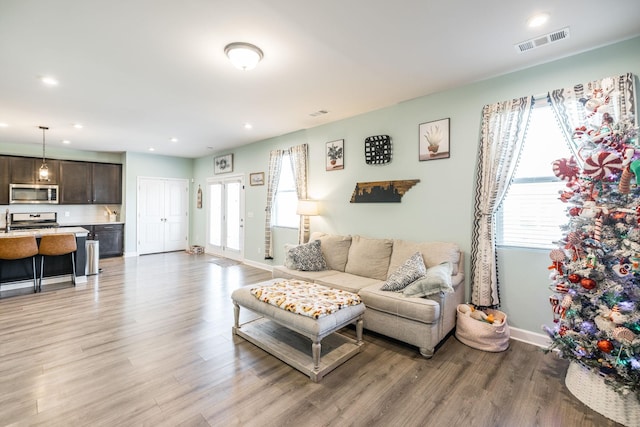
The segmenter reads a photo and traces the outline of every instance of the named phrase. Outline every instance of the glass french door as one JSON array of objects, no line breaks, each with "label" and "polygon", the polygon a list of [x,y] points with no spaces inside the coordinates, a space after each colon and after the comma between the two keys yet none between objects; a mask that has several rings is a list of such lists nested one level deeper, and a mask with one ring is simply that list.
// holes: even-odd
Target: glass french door
[{"label": "glass french door", "polygon": [[242,260],[244,255],[244,179],[242,175],[223,179],[209,179],[207,185],[208,217],[207,224],[207,253],[218,255],[237,260]]}]

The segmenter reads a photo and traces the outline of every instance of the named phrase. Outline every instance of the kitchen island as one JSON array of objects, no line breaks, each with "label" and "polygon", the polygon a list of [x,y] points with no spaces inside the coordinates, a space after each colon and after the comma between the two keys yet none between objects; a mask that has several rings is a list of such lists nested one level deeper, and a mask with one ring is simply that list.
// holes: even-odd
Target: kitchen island
[{"label": "kitchen island", "polygon": [[[0,232],[0,238],[34,235],[39,244],[40,238],[45,235],[73,233],[76,237],[77,251],[75,255],[76,273],[76,283],[86,283],[86,242],[88,231],[81,227],[56,227],[36,229],[4,231]],[[2,261],[2,281],[0,285],[2,290],[15,289],[34,286],[31,271],[31,258],[9,261]],[[43,279],[43,286],[50,283],[68,280],[68,277],[59,277],[72,275],[72,270],[69,256],[47,257]],[[38,256],[36,262],[36,273],[40,278],[40,261]]]}]

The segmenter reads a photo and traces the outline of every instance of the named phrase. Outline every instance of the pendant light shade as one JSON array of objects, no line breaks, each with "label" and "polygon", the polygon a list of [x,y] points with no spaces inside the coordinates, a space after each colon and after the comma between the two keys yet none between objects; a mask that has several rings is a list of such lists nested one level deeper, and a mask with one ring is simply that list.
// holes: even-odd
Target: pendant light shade
[{"label": "pendant light shade", "polygon": [[45,152],[45,131],[49,129],[48,127],[41,126],[38,128],[42,129],[43,135],[43,141],[42,145],[43,153],[42,164],[39,169],[39,180],[42,181],[49,181],[49,172],[48,167],[46,163]]},{"label": "pendant light shade", "polygon": [[236,42],[226,46],[224,50],[226,55],[236,68],[245,71],[255,68],[263,57],[263,53],[261,49],[254,45],[248,43]]}]

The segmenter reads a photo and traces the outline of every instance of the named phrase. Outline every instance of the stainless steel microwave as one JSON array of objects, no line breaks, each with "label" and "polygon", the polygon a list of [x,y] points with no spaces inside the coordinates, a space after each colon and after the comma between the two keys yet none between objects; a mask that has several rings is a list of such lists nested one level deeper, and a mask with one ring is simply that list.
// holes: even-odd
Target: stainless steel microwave
[{"label": "stainless steel microwave", "polygon": [[58,185],[23,184],[9,184],[10,204],[58,204],[59,190]]}]

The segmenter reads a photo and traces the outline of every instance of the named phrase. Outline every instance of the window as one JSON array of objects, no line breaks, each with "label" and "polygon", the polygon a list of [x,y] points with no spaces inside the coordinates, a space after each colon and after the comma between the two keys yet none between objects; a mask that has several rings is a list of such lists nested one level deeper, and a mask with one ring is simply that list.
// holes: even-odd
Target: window
[{"label": "window", "polygon": [[534,106],[515,175],[507,194],[497,213],[496,219],[497,245],[504,246],[546,249],[555,247],[552,243],[562,237],[560,226],[568,223],[566,210],[567,205],[559,200],[559,193],[566,188],[566,182],[559,180],[553,173],[552,164],[555,160],[571,157],[571,152],[558,124],[551,107],[541,99]]},{"label": "window", "polygon": [[272,217],[274,226],[285,227],[298,228],[300,222],[299,217],[296,212],[298,198],[297,197],[296,187],[290,155],[285,154],[282,159],[280,178],[279,180],[273,205]]}]

